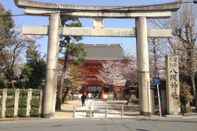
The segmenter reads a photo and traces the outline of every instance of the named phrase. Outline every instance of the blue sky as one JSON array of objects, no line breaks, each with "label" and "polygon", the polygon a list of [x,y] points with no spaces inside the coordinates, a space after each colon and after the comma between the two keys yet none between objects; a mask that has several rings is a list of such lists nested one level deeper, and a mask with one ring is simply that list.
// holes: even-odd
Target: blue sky
[{"label": "blue sky", "polygon": [[[74,4],[87,5],[103,5],[107,6],[120,5],[126,5],[126,6],[130,5],[151,4],[155,4],[169,2],[176,1],[174,0],[36,0],[39,1],[45,2],[62,3]],[[135,50],[136,46],[135,38],[127,38],[107,37],[83,37],[82,41],[81,42],[88,44],[121,44],[125,52],[125,54],[135,55],[136,49]],[[46,17],[32,16],[21,16],[17,17],[14,17],[16,28],[20,28],[24,25],[47,25],[48,23],[48,18]],[[129,28],[134,27],[134,20],[124,19],[108,19],[104,21],[106,27],[120,27]],[[23,10],[16,7],[13,1],[14,0],[0,0],[0,2],[4,5],[6,9],[11,11],[13,15],[14,14],[19,14],[23,13]],[[47,50],[47,37],[45,37],[36,41],[39,46],[39,50],[44,54],[46,54]],[[93,25],[92,24],[91,20],[87,19],[81,19],[83,26],[87,27],[91,27]]]}]

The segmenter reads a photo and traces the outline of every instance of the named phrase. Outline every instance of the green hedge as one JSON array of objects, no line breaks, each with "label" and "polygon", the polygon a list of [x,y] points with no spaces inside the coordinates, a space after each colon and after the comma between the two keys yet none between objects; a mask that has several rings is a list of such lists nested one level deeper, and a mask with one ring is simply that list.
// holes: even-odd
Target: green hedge
[{"label": "green hedge", "polygon": [[19,104],[18,115],[20,117],[26,117],[26,113],[27,101],[27,91],[29,90],[20,90],[19,100]]},{"label": "green hedge", "polygon": [[6,114],[5,112],[6,117],[13,117],[14,115],[14,100],[15,90],[8,90],[7,93],[6,107]]},{"label": "green hedge", "polygon": [[[40,90],[32,90],[32,94],[31,107],[30,116],[33,117],[38,117],[40,116],[39,112],[40,96]],[[14,117],[14,106],[15,90],[13,89],[8,89],[7,93],[6,108],[6,117]],[[20,90],[19,101],[18,113],[18,117],[26,117],[27,98],[27,96],[28,90]],[[0,90],[0,96],[2,96],[2,90]],[[0,106],[1,104],[2,106],[1,101],[2,97],[0,97]],[[0,117],[1,115],[1,106],[0,107]]]},{"label": "green hedge", "polygon": [[40,116],[39,111],[40,96],[40,91],[38,90],[33,90],[32,94],[31,107],[30,116],[35,117],[36,117]]}]

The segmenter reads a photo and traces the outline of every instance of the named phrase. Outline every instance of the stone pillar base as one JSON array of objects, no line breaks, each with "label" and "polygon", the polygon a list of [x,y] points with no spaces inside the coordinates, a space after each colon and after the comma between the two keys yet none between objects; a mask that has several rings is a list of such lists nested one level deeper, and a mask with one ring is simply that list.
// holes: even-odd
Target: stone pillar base
[{"label": "stone pillar base", "polygon": [[151,116],[152,114],[152,112],[140,112],[141,115],[146,116]]},{"label": "stone pillar base", "polygon": [[46,118],[53,118],[54,117],[54,113],[49,113],[51,114],[42,114],[41,117]]}]

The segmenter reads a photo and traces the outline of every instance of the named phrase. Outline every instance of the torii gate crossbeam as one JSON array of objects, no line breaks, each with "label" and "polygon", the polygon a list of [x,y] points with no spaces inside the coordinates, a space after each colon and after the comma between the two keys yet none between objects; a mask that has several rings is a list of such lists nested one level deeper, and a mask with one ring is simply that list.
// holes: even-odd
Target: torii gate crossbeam
[{"label": "torii gate crossbeam", "polygon": [[[60,29],[61,34],[65,35],[76,36],[82,36],[99,37],[136,37],[136,30],[135,28],[131,29],[123,28],[101,28],[97,29],[93,28],[72,27],[62,27],[64,28]],[[49,30],[48,27],[42,26],[28,26],[22,28],[22,33],[26,35],[48,35]],[[170,29],[148,29],[148,37],[155,38],[168,38],[172,36],[172,30]]]}]

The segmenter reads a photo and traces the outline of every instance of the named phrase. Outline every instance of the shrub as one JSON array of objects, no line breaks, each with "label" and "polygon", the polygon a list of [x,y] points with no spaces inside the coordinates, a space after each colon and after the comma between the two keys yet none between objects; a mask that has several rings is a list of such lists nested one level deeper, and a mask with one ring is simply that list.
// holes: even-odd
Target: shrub
[{"label": "shrub", "polygon": [[7,93],[6,108],[6,114],[5,112],[6,117],[13,117],[14,115],[14,99],[15,91],[13,89],[9,89],[8,91],[7,89]]},{"label": "shrub", "polygon": [[26,104],[27,100],[27,90],[20,90],[19,102],[19,106],[18,115],[20,117],[25,117],[26,116],[26,112],[27,102]]},{"label": "shrub", "polygon": [[32,94],[31,107],[30,116],[34,117],[38,117],[40,115],[39,112],[40,96],[39,98],[40,94],[40,91],[38,90],[33,90]]}]

